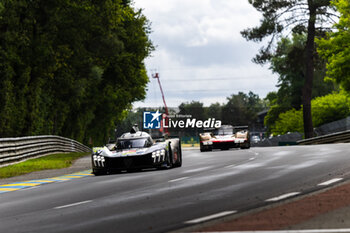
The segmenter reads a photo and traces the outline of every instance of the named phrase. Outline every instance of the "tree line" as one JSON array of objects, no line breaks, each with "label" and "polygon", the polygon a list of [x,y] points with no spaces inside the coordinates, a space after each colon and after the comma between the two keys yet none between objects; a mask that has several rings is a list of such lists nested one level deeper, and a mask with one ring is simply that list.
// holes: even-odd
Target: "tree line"
[{"label": "tree line", "polygon": [[[189,102],[184,102],[175,108],[169,108],[169,115],[186,115],[196,119],[205,121],[210,118],[218,120],[221,120],[222,124],[226,125],[241,126],[249,126],[251,130],[263,131],[263,121],[259,123],[258,120],[258,113],[266,109],[266,101],[262,99],[256,94],[251,91],[247,93],[241,92],[231,95],[227,98],[225,103],[213,103],[206,107],[203,102],[194,100]],[[137,124],[141,130],[143,126],[143,111],[155,111],[159,110],[160,112],[165,113],[164,108],[138,108],[128,112],[125,120],[117,124],[117,135],[119,136],[124,133],[129,131],[132,125]],[[199,132],[203,132],[203,129],[189,128],[169,128],[170,135],[175,136],[197,136]],[[173,118],[173,120],[183,120],[187,118]],[[154,129],[155,137],[158,132],[159,131]]]},{"label": "tree line", "polygon": [[213,103],[206,108],[203,103],[199,101],[195,101],[182,103],[178,106],[179,112],[177,113],[184,115],[192,115],[192,117],[197,119],[204,120],[210,118],[214,118],[218,120],[221,120],[223,124],[238,126],[248,125],[252,127],[256,126],[257,118],[260,111],[264,110],[265,106],[265,102],[256,94],[250,91],[248,94],[241,92],[237,94],[233,94],[226,99],[227,103]]},{"label": "tree line", "polygon": [[[133,102],[144,98],[148,79],[143,61],[154,49],[148,36],[150,32],[149,23],[140,10],[135,10],[132,6],[130,0],[103,0],[99,1],[85,0],[70,1],[66,0],[1,0],[0,5],[0,137],[12,137],[45,134],[62,135],[85,143],[104,144],[115,128],[127,116]],[[252,92],[246,94],[241,92],[228,97],[225,104],[214,103],[208,107],[197,101],[182,103],[179,107],[180,113],[184,114],[188,113],[199,119],[210,117],[220,119],[226,124],[239,125],[254,124],[259,111],[269,108],[265,123],[268,131],[274,133],[284,133],[290,131],[304,131],[306,137],[313,137],[313,127],[349,115],[350,65],[350,0],[274,0],[248,0],[263,16],[259,26],[242,31],[242,36],[249,40],[260,42],[267,38],[268,43],[252,61],[260,64],[269,63],[271,70],[279,75],[278,91],[269,93],[264,100]]]},{"label": "tree line", "polygon": [[66,0],[1,0],[0,5],[0,137],[14,137],[32,135],[51,134],[64,136],[86,143],[104,143],[117,122],[125,117],[125,110],[131,108],[131,103],[144,98],[148,79],[143,61],[153,49],[152,44],[148,37],[150,30],[149,23],[141,11],[133,8],[129,0],[78,0],[74,1]]},{"label": "tree line", "polygon": [[295,131],[304,132],[305,139],[313,136],[313,128],[325,123],[341,119],[350,115],[349,103],[350,77],[349,67],[350,57],[350,50],[348,45],[350,41],[349,31],[350,21],[350,0],[295,0],[291,1],[281,0],[274,1],[260,0],[248,0],[263,16],[259,26],[242,31],[242,35],[248,40],[259,42],[268,37],[268,45],[263,47],[253,61],[260,64],[270,63],[270,69],[279,75],[278,92],[270,92],[265,99],[269,110],[265,120],[265,125],[269,133],[280,134]]}]

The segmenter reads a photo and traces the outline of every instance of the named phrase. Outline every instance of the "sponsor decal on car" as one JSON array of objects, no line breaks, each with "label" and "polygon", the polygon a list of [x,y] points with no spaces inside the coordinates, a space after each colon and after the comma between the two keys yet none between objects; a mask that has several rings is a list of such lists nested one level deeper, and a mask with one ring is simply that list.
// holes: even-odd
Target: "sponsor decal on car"
[{"label": "sponsor decal on car", "polygon": [[134,154],[138,151],[135,149],[131,150],[124,151],[121,153],[123,156],[133,154]]},{"label": "sponsor decal on car", "polygon": [[136,153],[138,154],[142,154],[145,153],[148,149],[139,149],[139,151],[138,149]]}]

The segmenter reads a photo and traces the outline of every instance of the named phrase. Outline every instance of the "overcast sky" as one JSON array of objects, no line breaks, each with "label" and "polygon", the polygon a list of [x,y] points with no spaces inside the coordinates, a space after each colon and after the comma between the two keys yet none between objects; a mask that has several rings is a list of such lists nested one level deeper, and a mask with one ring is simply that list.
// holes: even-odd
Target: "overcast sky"
[{"label": "overcast sky", "polygon": [[134,7],[143,9],[143,13],[151,22],[152,33],[150,37],[156,47],[151,57],[145,61],[150,79],[146,99],[142,102],[135,103],[133,107],[153,107],[164,106],[157,81],[151,78],[152,73],[159,72],[168,107],[176,107],[182,103],[194,100],[203,102],[206,106],[216,102],[224,103],[227,97],[240,91],[247,93],[251,90],[263,99],[269,91],[276,90],[277,76],[271,73],[268,65],[262,66],[255,64],[251,60],[263,44],[257,44],[242,38],[240,31],[246,28],[259,25],[260,14],[245,0],[134,0]]}]

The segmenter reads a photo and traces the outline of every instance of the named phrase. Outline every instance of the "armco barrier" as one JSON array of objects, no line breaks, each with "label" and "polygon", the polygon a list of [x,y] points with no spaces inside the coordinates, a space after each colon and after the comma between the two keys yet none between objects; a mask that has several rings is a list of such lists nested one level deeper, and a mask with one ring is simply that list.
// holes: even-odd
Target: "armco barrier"
[{"label": "armco barrier", "polygon": [[58,136],[53,136],[49,135],[47,136],[32,136],[28,137],[8,138],[0,138],[0,166],[5,164],[23,160],[28,158],[33,157],[56,153],[73,152],[91,152],[90,148],[74,140]]},{"label": "armco barrier", "polygon": [[271,138],[267,138],[257,143],[251,143],[252,146],[257,147],[267,147],[274,146],[291,145],[295,145],[297,141],[302,139],[302,134],[301,134],[297,132],[292,132],[294,133],[290,133],[283,135],[276,136]]},{"label": "armco barrier", "polygon": [[300,140],[296,142],[300,145],[325,144],[330,143],[346,143],[350,142],[350,130],[346,130],[346,131],[339,132],[325,135],[312,138],[308,139]]}]

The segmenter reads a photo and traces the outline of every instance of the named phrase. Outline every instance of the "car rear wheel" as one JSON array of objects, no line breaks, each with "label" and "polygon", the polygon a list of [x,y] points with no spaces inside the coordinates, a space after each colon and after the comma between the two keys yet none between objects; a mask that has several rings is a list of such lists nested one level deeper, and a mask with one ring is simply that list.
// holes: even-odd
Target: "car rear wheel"
[{"label": "car rear wheel", "polygon": [[182,165],[182,156],[181,143],[179,143],[179,146],[177,152],[177,158],[178,158],[176,162],[175,163],[175,167],[181,167]]},{"label": "car rear wheel", "polygon": [[204,144],[200,143],[200,152],[212,151],[211,150],[211,148],[203,145]]},{"label": "car rear wheel", "polygon": [[173,157],[174,159],[172,149],[170,143],[169,144],[168,157],[167,161],[168,159],[167,164],[168,168],[172,168],[174,166]]},{"label": "car rear wheel", "polygon": [[249,149],[250,147],[250,143],[246,143],[239,148],[243,149]]}]

